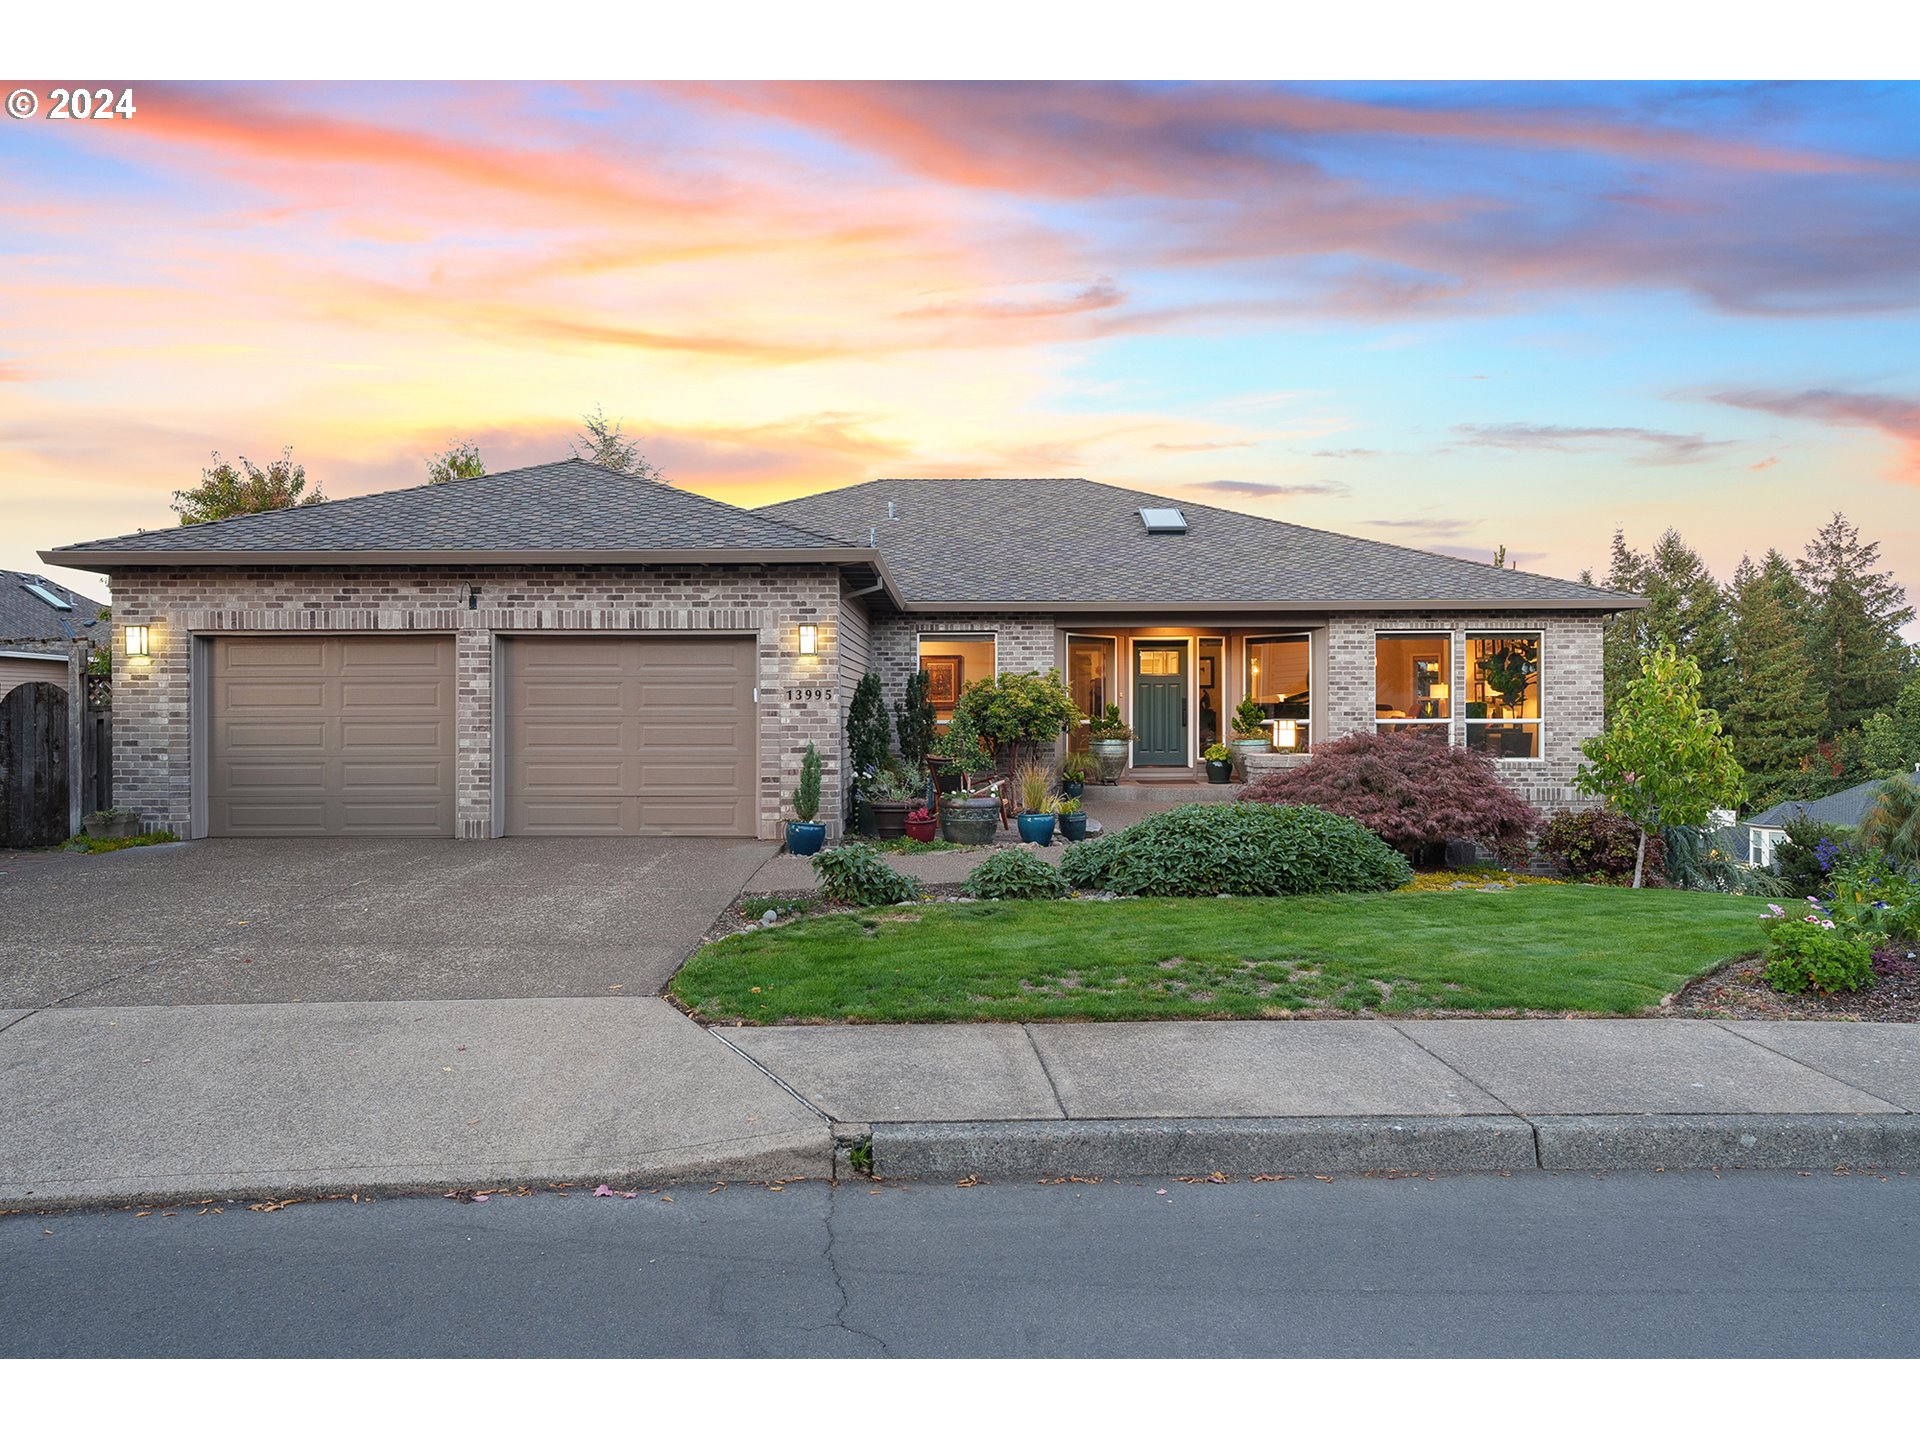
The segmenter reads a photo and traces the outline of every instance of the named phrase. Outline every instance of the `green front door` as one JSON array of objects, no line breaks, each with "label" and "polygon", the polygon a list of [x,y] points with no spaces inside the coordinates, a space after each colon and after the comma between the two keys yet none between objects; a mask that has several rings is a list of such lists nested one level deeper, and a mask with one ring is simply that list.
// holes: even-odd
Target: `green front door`
[{"label": "green front door", "polygon": [[1187,666],[1187,647],[1184,641],[1139,641],[1134,646],[1134,765],[1186,766],[1189,762]]}]

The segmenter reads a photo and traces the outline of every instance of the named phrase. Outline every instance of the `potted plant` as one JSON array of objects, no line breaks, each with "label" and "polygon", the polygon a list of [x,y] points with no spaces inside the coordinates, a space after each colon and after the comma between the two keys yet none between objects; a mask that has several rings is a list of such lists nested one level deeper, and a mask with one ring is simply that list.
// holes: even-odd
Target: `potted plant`
[{"label": "potted plant", "polygon": [[1092,718],[1089,724],[1089,753],[1099,766],[1101,784],[1113,784],[1125,766],[1134,732],[1122,719],[1118,704],[1109,704],[1102,716]]},{"label": "potted plant", "polygon": [[909,809],[922,802],[925,781],[895,762],[890,762],[861,787],[871,810],[877,838],[884,840],[901,838],[905,833],[906,818]]},{"label": "potted plant", "polygon": [[985,757],[980,736],[969,715],[957,711],[946,728],[928,747],[928,761],[939,777],[939,785],[942,792],[968,789],[970,774],[984,768]]},{"label": "potted plant", "polygon": [[1082,795],[1090,763],[1089,757],[1080,752],[1069,752],[1060,766],[1060,791],[1066,798],[1077,799]]},{"label": "potted plant", "polygon": [[1268,752],[1271,748],[1271,736],[1264,724],[1266,715],[1259,703],[1248,696],[1235,709],[1232,722],[1233,738],[1229,748],[1242,781],[1248,780],[1247,758],[1250,754]]},{"label": "potted plant", "polygon": [[1085,839],[1088,818],[1084,811],[1081,800],[1070,797],[1057,801],[1056,810],[1060,834],[1068,841],[1075,842]]},{"label": "potted plant", "polygon": [[812,855],[820,850],[824,842],[826,831],[825,825],[816,821],[820,800],[821,762],[815,745],[809,741],[802,759],[799,780],[792,798],[792,806],[796,819],[787,824],[787,849],[795,855]]},{"label": "potted plant", "polygon": [[111,807],[90,813],[83,819],[83,830],[90,839],[114,839],[133,838],[139,834],[140,816],[138,812]]},{"label": "potted plant", "polygon": [[1029,761],[1017,768],[1013,776],[1013,787],[1020,809],[1017,819],[1018,830],[1023,841],[1044,847],[1051,844],[1056,825],[1052,774],[1045,766]]},{"label": "potted plant", "polygon": [[1208,784],[1227,784],[1232,780],[1233,752],[1226,744],[1217,742],[1208,746],[1203,753]]},{"label": "potted plant", "polygon": [[921,804],[908,812],[905,821],[906,836],[913,841],[924,843],[931,842],[936,839],[938,821],[936,815]]},{"label": "potted plant", "polygon": [[950,843],[966,845],[991,845],[1000,819],[1000,799],[997,789],[989,787],[981,790],[960,790],[942,796],[939,811],[942,837]]}]

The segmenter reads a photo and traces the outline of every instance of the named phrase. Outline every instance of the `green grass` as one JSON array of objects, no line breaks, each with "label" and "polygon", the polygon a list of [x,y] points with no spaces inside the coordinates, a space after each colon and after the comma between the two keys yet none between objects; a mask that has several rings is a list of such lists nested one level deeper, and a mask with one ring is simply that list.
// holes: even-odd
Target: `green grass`
[{"label": "green grass", "polygon": [[669,985],[672,996],[706,1019],[749,1023],[1271,1017],[1294,1013],[1535,1010],[1636,1014],[1729,958],[1761,948],[1760,902],[1744,896],[1544,884],[1511,890],[1227,900],[1015,901],[928,905],[819,916],[709,944],[693,956]]}]

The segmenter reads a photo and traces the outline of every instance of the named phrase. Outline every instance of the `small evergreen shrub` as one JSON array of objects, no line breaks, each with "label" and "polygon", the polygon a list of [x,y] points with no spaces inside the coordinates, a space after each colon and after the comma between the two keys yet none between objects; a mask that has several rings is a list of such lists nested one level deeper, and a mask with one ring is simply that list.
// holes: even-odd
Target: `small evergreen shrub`
[{"label": "small evergreen shrub", "polygon": [[795,817],[803,823],[814,821],[819,809],[822,773],[822,763],[815,744],[809,741],[803,755],[798,783],[792,800]]},{"label": "small evergreen shrub", "polygon": [[[1559,813],[1544,827],[1538,847],[1564,875],[1594,884],[1631,884],[1640,832],[1631,820],[1616,811],[1592,809]],[[1666,860],[1662,839],[1657,835],[1648,836],[1643,882],[1657,885],[1663,875]]]},{"label": "small evergreen shrub", "polygon": [[862,906],[888,905],[915,898],[917,888],[911,879],[888,866],[871,847],[856,843],[822,851],[812,858],[812,867],[822,882],[822,892],[828,900]]},{"label": "small evergreen shrub", "polygon": [[1866,937],[1849,933],[1816,909],[1795,916],[1772,905],[1773,914],[1766,922],[1768,941],[1764,977],[1772,989],[1794,995],[1810,989],[1827,994],[1871,988],[1876,981],[1873,946]]},{"label": "small evergreen shrub", "polygon": [[1862,855],[1855,830],[1811,820],[1801,815],[1787,821],[1783,828],[1785,839],[1772,850],[1774,868],[1788,893],[1796,895],[1817,894],[1826,887],[1828,873],[1838,866],[1844,867]]},{"label": "small evergreen shrub", "polygon": [[1058,873],[1067,884],[1077,890],[1105,890],[1112,865],[1118,857],[1121,833],[1103,835],[1071,845],[1062,858]]},{"label": "small evergreen shrub", "polygon": [[1054,899],[1066,894],[1068,885],[1055,868],[1027,849],[1006,847],[999,849],[971,871],[965,883],[964,894],[979,899]]},{"label": "small evergreen shrub", "polygon": [[1103,846],[1088,867],[1103,870],[1101,887],[1123,894],[1157,896],[1282,895],[1395,889],[1411,880],[1412,870],[1406,859],[1359,823],[1314,807],[1237,802],[1178,806],[1110,837],[1075,846],[1075,852]]}]

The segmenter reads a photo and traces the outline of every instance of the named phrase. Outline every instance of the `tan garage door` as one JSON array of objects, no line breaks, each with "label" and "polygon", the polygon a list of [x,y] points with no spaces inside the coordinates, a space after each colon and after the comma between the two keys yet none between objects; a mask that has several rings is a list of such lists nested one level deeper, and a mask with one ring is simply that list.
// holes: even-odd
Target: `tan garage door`
[{"label": "tan garage door", "polygon": [[449,637],[298,636],[218,639],[213,643],[208,788],[210,834],[221,836],[452,835],[455,759],[453,644]]},{"label": "tan garage door", "polygon": [[755,643],[750,639],[689,637],[661,638],[566,638],[514,638],[504,642],[505,694],[506,833],[518,835],[751,835],[756,833]]}]

